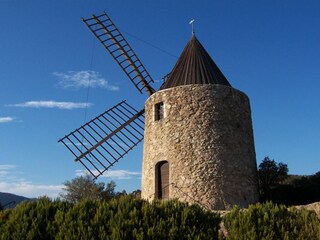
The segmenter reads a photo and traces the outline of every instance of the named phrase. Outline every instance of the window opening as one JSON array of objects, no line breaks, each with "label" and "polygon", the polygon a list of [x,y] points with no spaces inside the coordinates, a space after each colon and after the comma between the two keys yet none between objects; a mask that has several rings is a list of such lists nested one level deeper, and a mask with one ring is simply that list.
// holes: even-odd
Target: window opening
[{"label": "window opening", "polygon": [[164,118],[164,103],[162,102],[158,103],[155,106],[155,121],[159,121]]}]

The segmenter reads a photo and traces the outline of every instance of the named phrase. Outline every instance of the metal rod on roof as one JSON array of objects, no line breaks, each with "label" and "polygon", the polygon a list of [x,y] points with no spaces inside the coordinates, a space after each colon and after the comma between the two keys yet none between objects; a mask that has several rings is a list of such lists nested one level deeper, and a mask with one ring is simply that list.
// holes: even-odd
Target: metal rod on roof
[{"label": "metal rod on roof", "polygon": [[195,33],[194,28],[194,21],[196,20],[193,19],[188,23],[191,24],[192,28],[192,35],[196,34]]}]

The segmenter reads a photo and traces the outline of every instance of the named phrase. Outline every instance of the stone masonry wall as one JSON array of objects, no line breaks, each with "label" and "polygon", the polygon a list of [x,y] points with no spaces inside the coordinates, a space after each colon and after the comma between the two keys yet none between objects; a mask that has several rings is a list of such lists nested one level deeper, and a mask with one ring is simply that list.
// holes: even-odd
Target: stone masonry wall
[{"label": "stone masonry wall", "polygon": [[[155,191],[155,166],[157,162],[165,160],[169,162],[169,197],[192,203],[198,203],[209,209],[221,210],[230,208],[235,204],[244,207],[258,200],[257,179],[257,174],[250,106],[248,97],[243,93],[233,88],[221,85],[188,85],[163,90],[155,93],[146,101],[145,108],[146,113],[145,126],[144,149],[142,176],[142,197],[149,200],[153,200]],[[164,119],[155,122],[155,103],[164,102]]]}]

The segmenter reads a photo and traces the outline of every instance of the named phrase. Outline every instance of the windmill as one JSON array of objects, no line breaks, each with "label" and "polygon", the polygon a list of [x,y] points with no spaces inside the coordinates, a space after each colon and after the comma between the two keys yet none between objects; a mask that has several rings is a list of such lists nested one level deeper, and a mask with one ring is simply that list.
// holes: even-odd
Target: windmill
[{"label": "windmill", "polygon": [[[86,123],[62,138],[58,141],[64,144],[74,156],[76,162],[80,162],[93,177],[97,178],[110,168],[143,140],[144,120],[144,109],[138,111],[124,100]],[[154,82],[150,75],[134,51],[118,29],[108,15],[105,12],[99,16],[93,15],[89,18],[82,20],[118,64],[136,88],[141,94],[144,92],[151,96],[155,91],[150,84]]]},{"label": "windmill", "polygon": [[226,78],[195,36],[193,27],[191,37],[170,74],[157,92],[151,85],[153,81],[150,75],[131,47],[106,13],[82,20],[94,35],[111,55],[139,92],[149,94],[143,109],[137,110],[125,101],[121,102],[83,125],[59,140],[66,146],[75,157],[75,161],[80,163],[96,178],[112,167],[144,139],[142,174],[142,198],[149,200],[174,198],[191,203],[197,203],[209,209],[230,209],[234,204],[245,207],[258,200],[257,173],[250,105],[249,99],[246,94],[232,87]]}]

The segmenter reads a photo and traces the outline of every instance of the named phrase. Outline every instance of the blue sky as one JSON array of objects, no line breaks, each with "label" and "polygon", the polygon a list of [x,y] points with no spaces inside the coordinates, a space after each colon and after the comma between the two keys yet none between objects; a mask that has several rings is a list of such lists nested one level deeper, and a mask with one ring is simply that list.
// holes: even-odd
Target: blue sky
[{"label": "blue sky", "polygon": [[[0,0],[0,82],[0,190],[30,197],[45,195],[56,197],[65,181],[70,180],[82,172],[83,168],[80,164],[74,163],[72,155],[57,140],[84,123],[124,99],[137,108],[142,108],[147,96],[139,94],[109,55],[82,22],[81,18],[106,11],[124,35],[155,80],[154,88],[159,88],[161,78],[171,70],[191,36],[190,19],[195,18],[195,30],[197,37],[233,86],[249,95],[251,103],[257,160],[258,165],[265,156],[287,164],[291,174],[313,174],[320,170],[320,97],[319,93],[320,57],[320,1],[301,1],[296,0],[258,1],[251,0],[235,1],[192,0],[182,1],[138,1],[64,0],[47,1]],[[99,181],[115,181],[119,190],[131,191],[140,188],[142,149],[142,143],[105,176],[100,177]],[[90,77],[91,87],[87,87]]]}]

